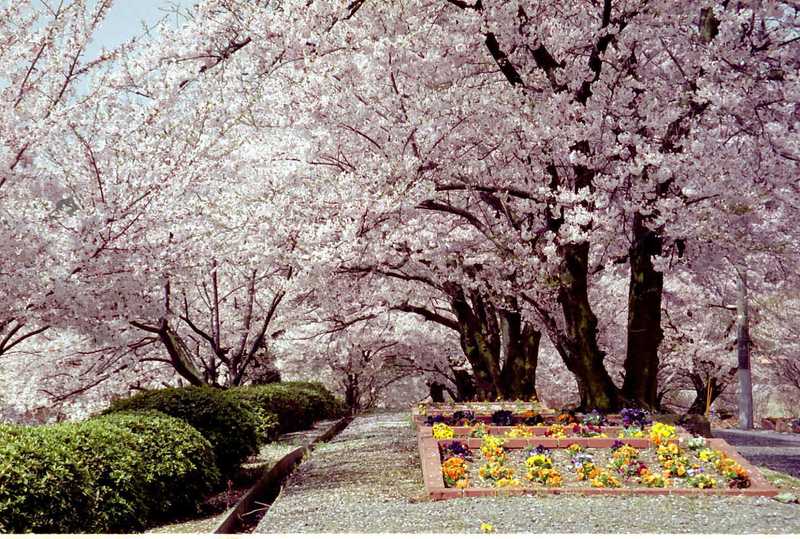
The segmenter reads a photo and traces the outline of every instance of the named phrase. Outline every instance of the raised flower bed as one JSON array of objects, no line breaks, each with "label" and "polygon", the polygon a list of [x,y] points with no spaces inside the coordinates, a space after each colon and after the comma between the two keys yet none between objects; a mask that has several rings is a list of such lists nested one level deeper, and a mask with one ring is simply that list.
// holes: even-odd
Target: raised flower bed
[{"label": "raised flower bed", "polygon": [[609,420],[598,415],[589,415],[566,424],[559,423],[556,416],[550,424],[501,426],[477,422],[477,415],[453,426],[442,423],[418,427],[418,438],[426,489],[432,499],[509,494],[622,494],[739,495],[772,496],[778,492],[740,455],[722,439],[690,438],[682,429],[658,423],[648,427],[641,417],[633,424],[629,412],[619,426],[608,426]]}]

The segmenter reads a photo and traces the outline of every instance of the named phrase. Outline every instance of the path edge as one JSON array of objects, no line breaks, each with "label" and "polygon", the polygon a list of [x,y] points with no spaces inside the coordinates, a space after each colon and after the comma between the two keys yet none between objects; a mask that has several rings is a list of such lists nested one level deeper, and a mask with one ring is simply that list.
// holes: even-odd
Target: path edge
[{"label": "path edge", "polygon": [[327,430],[309,443],[290,452],[283,457],[263,474],[259,479],[239,500],[236,504],[225,513],[219,523],[211,533],[216,534],[234,534],[239,531],[242,520],[242,516],[252,511],[256,503],[266,494],[272,490],[280,490],[280,486],[296,467],[318,444],[327,442],[343,430],[353,420],[353,416],[348,415],[340,419]]}]

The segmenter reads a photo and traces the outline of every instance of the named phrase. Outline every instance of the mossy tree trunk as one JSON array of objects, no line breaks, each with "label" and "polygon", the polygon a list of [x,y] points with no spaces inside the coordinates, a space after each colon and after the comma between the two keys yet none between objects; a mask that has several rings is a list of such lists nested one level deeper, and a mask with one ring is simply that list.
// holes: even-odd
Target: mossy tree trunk
[{"label": "mossy tree trunk", "polygon": [[597,339],[597,318],[593,312],[589,301],[587,280],[588,268],[589,242],[584,242],[562,246],[561,282],[557,299],[564,313],[565,331],[557,347],[567,368],[572,372],[576,379],[581,399],[580,408],[584,410],[613,411],[618,410],[622,401],[620,392],[611,379],[603,363],[605,353],[600,350]]},{"label": "mossy tree trunk", "polygon": [[711,405],[724,391],[731,379],[735,369],[733,369],[729,374],[720,378],[713,376],[709,378],[705,378],[698,373],[692,373],[689,375],[696,393],[695,397],[686,414],[695,414],[704,415],[707,407]]},{"label": "mossy tree trunk", "polygon": [[541,332],[537,330],[529,323],[523,323],[520,313],[504,311],[503,316],[506,323],[508,343],[506,355],[501,374],[501,385],[504,399],[538,400],[536,388],[536,371],[538,364],[538,355],[541,338]]},{"label": "mossy tree trunk", "polygon": [[647,227],[642,216],[638,213],[634,215],[633,228],[633,241],[629,250],[630,275],[629,286],[627,332],[627,346],[625,362],[625,375],[622,391],[625,399],[644,407],[652,409],[658,409],[658,383],[657,379],[659,364],[658,349],[663,337],[661,325],[661,310],[663,287],[663,274],[653,267],[653,257],[661,254],[662,242],[660,235]]},{"label": "mossy tree trunk", "polygon": [[[511,399],[528,399],[536,397],[535,377],[541,333],[528,323],[523,323],[518,311],[498,308],[476,291],[467,294],[459,287],[451,287],[451,308],[457,319],[461,345],[463,351],[472,368],[472,377],[475,397],[482,400]],[[507,346],[504,354],[502,342],[506,331]],[[464,391],[472,393],[473,387],[464,386]]]}]

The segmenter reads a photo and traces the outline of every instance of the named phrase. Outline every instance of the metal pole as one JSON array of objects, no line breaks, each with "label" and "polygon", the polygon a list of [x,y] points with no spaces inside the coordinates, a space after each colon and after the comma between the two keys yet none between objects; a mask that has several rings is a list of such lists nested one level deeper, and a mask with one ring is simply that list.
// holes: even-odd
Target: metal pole
[{"label": "metal pole", "polygon": [[752,384],[750,353],[749,322],[747,296],[746,269],[737,269],[739,278],[737,285],[737,344],[739,392],[738,397],[739,419],[739,429],[753,430],[753,407]]}]

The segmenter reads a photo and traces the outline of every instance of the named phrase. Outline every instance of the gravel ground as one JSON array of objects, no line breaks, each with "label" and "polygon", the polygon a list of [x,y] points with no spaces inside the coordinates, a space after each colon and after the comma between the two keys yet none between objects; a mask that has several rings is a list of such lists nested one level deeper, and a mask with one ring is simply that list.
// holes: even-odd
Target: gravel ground
[{"label": "gravel ground", "polygon": [[738,497],[618,496],[610,497],[554,496],[525,496],[461,499],[433,502],[425,500],[415,436],[407,412],[376,414],[358,418],[330,443],[320,446],[290,478],[282,493],[257,528],[256,533],[294,533],[301,532],[330,533],[374,533],[389,532],[478,533],[482,522],[492,523],[498,533],[526,532],[541,533],[715,533],[739,534],[754,533],[800,533],[800,505],[783,504],[766,498]]},{"label": "gravel ground", "polygon": [[771,431],[747,431],[735,429],[721,429],[711,432],[716,437],[723,438],[736,447],[737,451],[748,459],[751,463],[778,471],[800,478],[800,435],[788,433],[778,433]]}]

